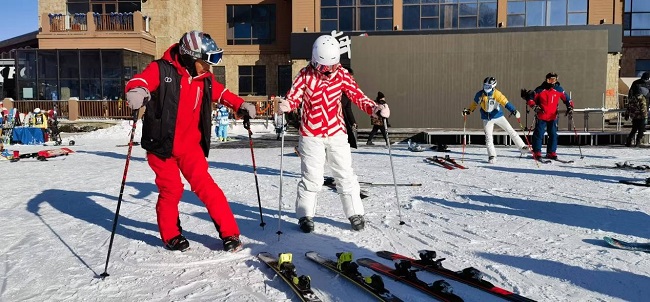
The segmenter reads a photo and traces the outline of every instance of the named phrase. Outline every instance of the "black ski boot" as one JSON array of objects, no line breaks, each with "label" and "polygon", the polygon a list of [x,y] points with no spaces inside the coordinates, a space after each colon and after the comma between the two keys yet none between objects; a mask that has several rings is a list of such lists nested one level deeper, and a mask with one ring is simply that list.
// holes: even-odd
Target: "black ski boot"
[{"label": "black ski boot", "polygon": [[224,251],[233,253],[238,251],[241,250],[242,246],[242,242],[240,240],[238,236],[231,236],[223,239],[223,243]]},{"label": "black ski boot", "polygon": [[189,243],[187,239],[182,235],[178,235],[170,240],[165,244],[165,248],[166,248],[173,251],[178,250],[182,252],[187,250],[188,248],[189,250]]},{"label": "black ski boot", "polygon": [[298,223],[301,230],[305,233],[310,233],[314,231],[314,225],[313,218],[311,217],[304,217],[300,218]]},{"label": "black ski boot", "polygon": [[364,229],[365,225],[365,219],[360,215],[354,215],[350,217],[349,218],[350,222],[353,230],[358,231]]}]

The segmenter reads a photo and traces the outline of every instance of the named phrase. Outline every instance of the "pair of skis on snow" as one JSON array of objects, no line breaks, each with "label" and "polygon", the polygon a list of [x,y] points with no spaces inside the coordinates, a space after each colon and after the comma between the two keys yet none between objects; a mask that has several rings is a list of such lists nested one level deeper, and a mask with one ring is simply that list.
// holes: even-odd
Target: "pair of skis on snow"
[{"label": "pair of skis on snow", "polygon": [[440,166],[449,170],[458,169],[466,169],[468,168],[460,164],[454,159],[449,156],[450,155],[446,155],[443,157],[434,156],[432,157],[428,157],[424,159],[425,162],[439,166]]},{"label": "pair of skis on snow", "polygon": [[7,152],[6,156],[3,155],[3,158],[7,159],[12,162],[16,162],[24,159],[35,158],[40,161],[47,161],[48,159],[60,156],[66,156],[69,154],[74,153],[74,151],[68,148],[58,148],[60,149],[40,150],[42,151],[20,154],[19,152],[15,151],[11,153]]},{"label": "pair of skis on snow", "polygon": [[[388,301],[393,302],[402,301],[385,288],[383,280],[380,275],[363,276],[358,270],[359,265],[369,268],[376,272],[399,282],[406,284],[427,294],[440,301],[459,302],[464,300],[453,292],[451,285],[446,281],[442,279],[429,284],[417,278],[416,272],[422,270],[463,283],[510,301],[535,301],[496,286],[482,279],[482,273],[471,267],[458,272],[444,268],[441,263],[444,259],[436,259],[435,251],[421,251],[419,260],[387,251],[379,251],[376,255],[395,262],[395,269],[368,258],[361,258],[354,261],[350,252],[337,253],[337,261],[329,259],[315,252],[307,252],[306,257],[340,275],[352,283],[360,287],[380,301]],[[290,263],[291,254],[280,254],[278,258],[274,257],[268,253],[262,253],[257,256],[276,272],[292,289],[303,301],[321,301],[310,288],[310,276],[297,276],[294,265]]]}]

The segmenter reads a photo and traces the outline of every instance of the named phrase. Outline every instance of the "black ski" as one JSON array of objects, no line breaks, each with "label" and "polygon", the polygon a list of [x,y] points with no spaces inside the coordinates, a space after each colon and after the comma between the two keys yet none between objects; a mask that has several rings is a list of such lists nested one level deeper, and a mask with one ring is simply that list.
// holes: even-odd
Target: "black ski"
[{"label": "black ski", "polygon": [[[325,176],[323,185],[328,187],[334,190],[336,190],[336,185],[335,180],[333,177]],[[364,199],[370,196],[368,191],[364,190],[360,190],[360,198],[363,199]]]},{"label": "black ski", "polygon": [[424,159],[425,162],[433,164],[436,164],[445,168],[449,170],[453,170],[454,168],[454,166],[447,162],[443,159],[439,157],[435,156],[433,157],[428,157]]},{"label": "black ski", "polygon": [[374,260],[367,258],[360,258],[356,262],[362,266],[367,267],[377,272],[385,275],[397,281],[402,282],[410,286],[428,294],[440,301],[449,302],[463,302],[462,298],[454,294],[451,285],[447,282],[443,280],[439,280],[429,284],[417,278],[415,271],[411,269],[410,262],[406,261],[395,263],[396,270],[391,268]]},{"label": "black ski", "polygon": [[487,281],[481,279],[482,273],[474,268],[470,267],[458,272],[442,267],[442,262],[446,258],[435,259],[436,255],[435,251],[429,251],[425,250],[419,252],[420,259],[415,259],[402,255],[386,251],[382,251],[375,253],[380,257],[395,261],[406,261],[410,262],[412,266],[425,270],[443,277],[447,277],[482,290],[510,301],[527,302],[535,302],[533,300],[511,292],[505,289],[498,287]]},{"label": "black ski", "polygon": [[638,186],[646,187],[650,187],[650,183],[649,183],[646,181],[641,182],[639,181],[621,180],[619,180],[619,182],[624,184]]},{"label": "black ski", "polygon": [[361,186],[375,187],[382,186],[395,186],[393,185],[402,186],[422,186],[422,184],[420,183],[396,183],[398,184],[390,183],[381,183],[365,182],[361,182],[362,181],[359,182]]},{"label": "black ski", "polygon": [[369,293],[381,301],[394,302],[399,302],[403,301],[390,293],[384,286],[381,276],[373,274],[372,276],[364,277],[358,270],[358,265],[352,260],[352,256],[351,252],[337,253],[338,261],[334,261],[326,258],[320,255],[316,252],[311,251],[305,254],[307,258],[323,266],[344,277],[351,282],[367,291]]},{"label": "black ski", "polygon": [[618,168],[628,169],[641,170],[646,170],[650,169],[650,166],[646,165],[634,165],[629,163],[629,162],[626,161],[622,163],[615,163],[617,169]]},{"label": "black ski", "polygon": [[456,162],[456,160],[451,158],[449,155],[445,155],[444,160],[451,163],[454,166],[461,169],[466,169],[468,168]]},{"label": "black ski", "polygon": [[[120,144],[116,145],[116,147],[127,147],[130,145],[128,144]],[[139,146],[140,144],[140,142],[133,142],[133,146]]]},{"label": "black ski", "polygon": [[569,164],[574,163],[574,160],[564,160],[556,158],[551,160],[556,161],[562,163]]},{"label": "black ski", "polygon": [[277,258],[266,252],[263,252],[258,254],[258,258],[265,263],[276,272],[276,274],[282,278],[298,296],[302,301],[309,302],[319,302],[323,301],[319,299],[311,289],[310,282],[310,277],[304,275],[298,276],[295,267],[292,263],[292,253],[283,253]]}]

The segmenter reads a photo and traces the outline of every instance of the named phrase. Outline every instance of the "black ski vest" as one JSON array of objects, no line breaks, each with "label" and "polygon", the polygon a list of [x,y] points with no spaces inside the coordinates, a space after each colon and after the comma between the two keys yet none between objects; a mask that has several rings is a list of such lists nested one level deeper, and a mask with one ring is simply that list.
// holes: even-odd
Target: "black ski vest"
[{"label": "black ski vest", "polygon": [[[144,149],[162,158],[170,158],[172,154],[178,110],[178,104],[180,96],[180,86],[181,76],[170,62],[160,59],[155,61],[159,66],[160,83],[158,89],[152,92],[150,101],[146,104],[146,108],[143,119],[143,126],[141,144]],[[211,106],[212,86],[211,77],[204,78],[204,87],[199,122],[198,126],[201,133],[201,146],[206,158],[209,152],[211,131]]]}]

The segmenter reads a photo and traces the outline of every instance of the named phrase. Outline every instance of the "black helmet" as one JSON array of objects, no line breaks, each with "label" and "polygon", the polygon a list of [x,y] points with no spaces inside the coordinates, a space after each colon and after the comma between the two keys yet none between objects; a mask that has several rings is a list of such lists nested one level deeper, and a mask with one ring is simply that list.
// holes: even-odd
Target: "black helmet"
[{"label": "black helmet", "polygon": [[188,56],[195,60],[202,60],[209,64],[214,66],[221,62],[223,50],[218,47],[215,41],[211,38],[209,34],[197,31],[190,31],[183,35],[179,42],[179,54]]},{"label": "black helmet", "polygon": [[644,72],[641,77],[642,80],[647,82],[650,81],[650,72]]},{"label": "black helmet", "polygon": [[491,92],[496,86],[497,84],[497,80],[493,77],[486,77],[483,82],[483,90],[487,93]]},{"label": "black helmet", "polygon": [[557,80],[558,76],[557,73],[551,72],[547,74],[545,78],[545,79],[556,78]]}]

